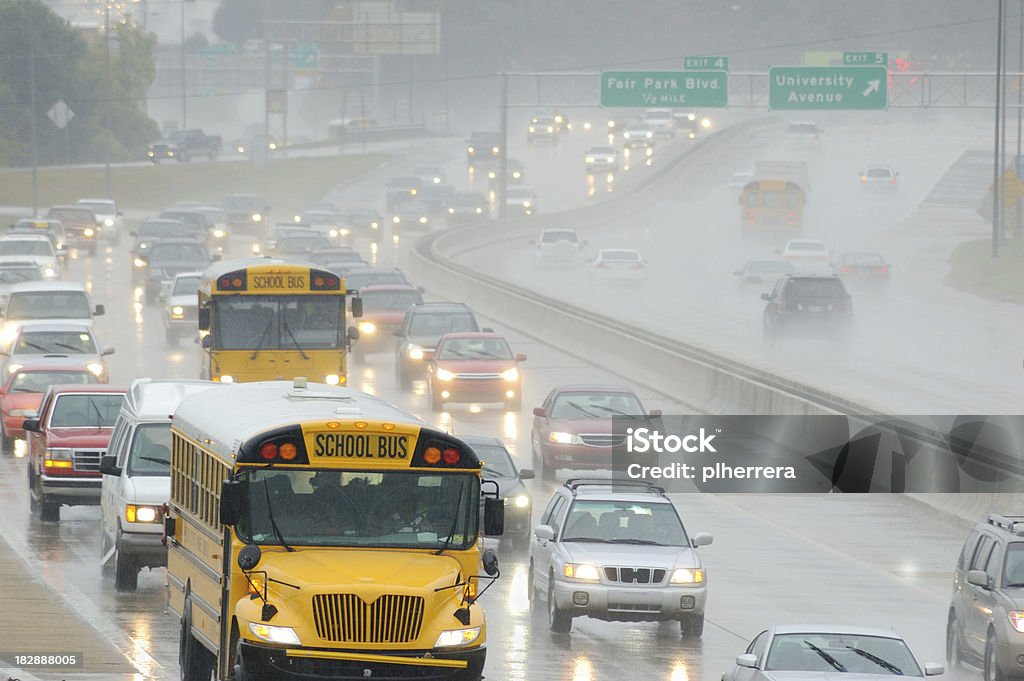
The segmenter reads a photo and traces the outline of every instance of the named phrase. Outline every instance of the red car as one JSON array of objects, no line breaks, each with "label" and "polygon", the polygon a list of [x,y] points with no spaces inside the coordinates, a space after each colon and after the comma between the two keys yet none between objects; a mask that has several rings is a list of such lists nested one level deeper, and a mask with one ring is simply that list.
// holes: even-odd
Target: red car
[{"label": "red car", "polygon": [[85,367],[71,367],[64,365],[31,365],[17,370],[0,389],[0,429],[3,452],[12,452],[15,438],[25,439],[25,434],[22,425],[27,415],[36,415],[44,393],[53,384],[99,384],[97,377]]},{"label": "red car", "polygon": [[531,437],[533,455],[544,479],[554,479],[556,469],[611,469],[613,448],[624,443],[624,436],[613,433],[613,416],[661,416],[660,410],[645,411],[637,395],[627,387],[608,385],[563,385],[552,389],[541,407],[535,408]]},{"label": "red car", "polygon": [[461,332],[442,336],[427,367],[432,411],[441,411],[445,402],[503,402],[509,410],[521,409],[521,377],[517,364],[526,360],[526,355],[521,353],[513,354],[506,340],[500,335],[489,332]]},{"label": "red car", "polygon": [[360,337],[353,347],[353,352],[357,360],[361,360],[367,353],[386,351],[392,352],[395,343],[394,332],[400,329],[407,310],[414,305],[424,302],[420,289],[410,284],[381,284],[364,286],[359,291],[364,311],[358,325]]},{"label": "red car", "polygon": [[42,521],[59,522],[61,505],[99,505],[101,498],[102,477],[100,471],[100,460],[105,453],[127,388],[107,385],[60,385],[50,387],[43,396],[37,419],[25,419],[23,426],[27,436],[28,464],[28,478],[31,510],[39,511]]}]

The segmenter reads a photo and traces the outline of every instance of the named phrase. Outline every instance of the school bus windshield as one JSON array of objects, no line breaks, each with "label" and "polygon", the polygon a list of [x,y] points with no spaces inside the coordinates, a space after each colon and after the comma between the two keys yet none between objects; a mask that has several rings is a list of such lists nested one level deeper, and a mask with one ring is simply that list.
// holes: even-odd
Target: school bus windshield
[{"label": "school bus windshield", "polygon": [[479,484],[473,474],[345,471],[334,469],[308,469],[298,470],[258,469],[243,478],[247,480],[246,506],[235,529],[244,542],[267,545],[363,547],[466,550],[476,542],[479,507]]},{"label": "school bus windshield", "polygon": [[222,350],[323,349],[343,348],[343,299],[338,296],[292,295],[274,295],[270,296],[222,296],[214,299],[216,325],[213,331],[214,348]]}]

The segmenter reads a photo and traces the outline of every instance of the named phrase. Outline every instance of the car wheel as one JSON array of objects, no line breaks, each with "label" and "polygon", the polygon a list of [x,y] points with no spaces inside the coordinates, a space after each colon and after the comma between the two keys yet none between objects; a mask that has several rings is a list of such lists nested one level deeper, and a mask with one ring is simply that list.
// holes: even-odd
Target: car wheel
[{"label": "car wheel", "polygon": [[947,626],[946,655],[949,670],[956,670],[961,666],[963,657],[962,650],[956,617],[951,612]]},{"label": "car wheel", "polygon": [[49,501],[48,501],[44,495],[39,501],[40,517],[43,522],[56,523],[60,521],[60,514],[61,504]]},{"label": "car wheel", "polygon": [[[179,663],[182,681],[209,681],[214,669],[215,661],[212,655],[192,636],[190,620],[183,616],[179,647]],[[186,613],[191,609],[190,599],[186,599],[185,605]]]},{"label": "car wheel", "polygon": [[546,615],[535,581],[534,572],[534,566],[532,562],[529,564],[528,581],[528,595],[531,615],[538,619]]},{"label": "car wheel", "polygon": [[682,638],[692,639],[701,638],[704,626],[704,615],[685,614],[680,621],[680,627]]},{"label": "car wheel", "polygon": [[6,454],[12,455],[14,454],[15,438],[8,436],[4,427],[0,419],[0,447],[2,447],[2,452]]},{"label": "car wheel", "polygon": [[100,552],[101,564],[101,572],[108,574],[111,572],[113,566],[113,562],[109,560],[105,562],[103,560],[111,549],[111,543],[105,531],[102,519],[100,522],[100,538],[101,548]]},{"label": "car wheel", "polygon": [[119,530],[115,545],[114,563],[115,579],[115,590],[119,592],[133,592],[137,590],[138,574],[139,570],[130,556],[126,555],[121,549],[123,542],[120,528]]},{"label": "car wheel", "polygon": [[560,609],[557,604],[554,588],[554,577],[553,574],[549,577],[549,585],[547,597],[547,607],[549,628],[554,633],[570,633],[572,624],[572,616],[567,612]]},{"label": "car wheel", "polygon": [[992,632],[990,631],[987,638],[984,655],[983,672],[983,677],[985,681],[1005,681],[1005,677],[999,666],[997,655],[996,641]]},{"label": "car wheel", "polygon": [[38,500],[36,494],[35,475],[30,463],[28,470],[29,503],[30,512],[34,513],[38,511]]}]

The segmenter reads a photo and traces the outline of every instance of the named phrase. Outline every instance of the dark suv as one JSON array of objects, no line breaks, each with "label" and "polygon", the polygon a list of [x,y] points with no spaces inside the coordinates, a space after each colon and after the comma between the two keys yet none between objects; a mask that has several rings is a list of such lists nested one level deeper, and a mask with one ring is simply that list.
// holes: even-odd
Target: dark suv
[{"label": "dark suv", "polygon": [[835,276],[786,276],[777,282],[772,292],[762,294],[762,300],[766,301],[763,317],[764,335],[771,340],[783,332],[800,329],[809,332],[822,331],[835,335],[843,334],[848,328],[852,315],[852,300],[841,280]]},{"label": "dark suv", "polygon": [[962,662],[979,662],[983,667],[985,681],[999,681],[1024,675],[1024,516],[1004,516],[992,514],[977,524],[968,536],[955,567],[952,594],[947,623],[947,657],[951,672]]},{"label": "dark suv", "polygon": [[415,305],[407,310],[401,328],[393,333],[399,339],[396,348],[396,377],[399,387],[406,389],[411,388],[413,377],[425,375],[427,362],[431,359],[440,338],[448,333],[481,331],[476,319],[469,307],[462,303],[446,303],[434,302]]}]

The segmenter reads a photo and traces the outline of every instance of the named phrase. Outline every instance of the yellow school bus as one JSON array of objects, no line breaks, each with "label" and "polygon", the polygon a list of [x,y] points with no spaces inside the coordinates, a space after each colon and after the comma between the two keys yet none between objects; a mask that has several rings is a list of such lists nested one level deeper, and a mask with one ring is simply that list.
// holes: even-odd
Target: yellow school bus
[{"label": "yellow school bus", "polygon": [[[357,336],[357,329],[346,330],[346,292],[343,278],[304,262],[265,258],[250,258],[216,263],[202,274],[198,292],[198,315],[200,339],[203,354],[201,378],[225,383],[291,379],[300,376],[334,385],[346,383],[346,362],[349,340]],[[361,316],[361,301],[353,298],[352,317]]]},{"label": "yellow school bus", "polygon": [[169,610],[180,619],[179,661],[185,681],[217,679],[422,678],[475,681],[483,677],[487,620],[477,598],[499,573],[493,549],[484,549],[481,536],[502,534],[503,504],[491,490],[482,493],[481,461],[469,446],[374,397],[345,387],[296,381],[222,385],[182,401],[172,423],[171,492],[165,530],[168,549],[167,585]]},{"label": "yellow school bus", "polygon": [[739,198],[741,223],[745,232],[768,231],[777,231],[800,232],[802,225],[804,208],[806,201],[806,193],[798,183],[784,180],[756,180],[745,185]]}]

